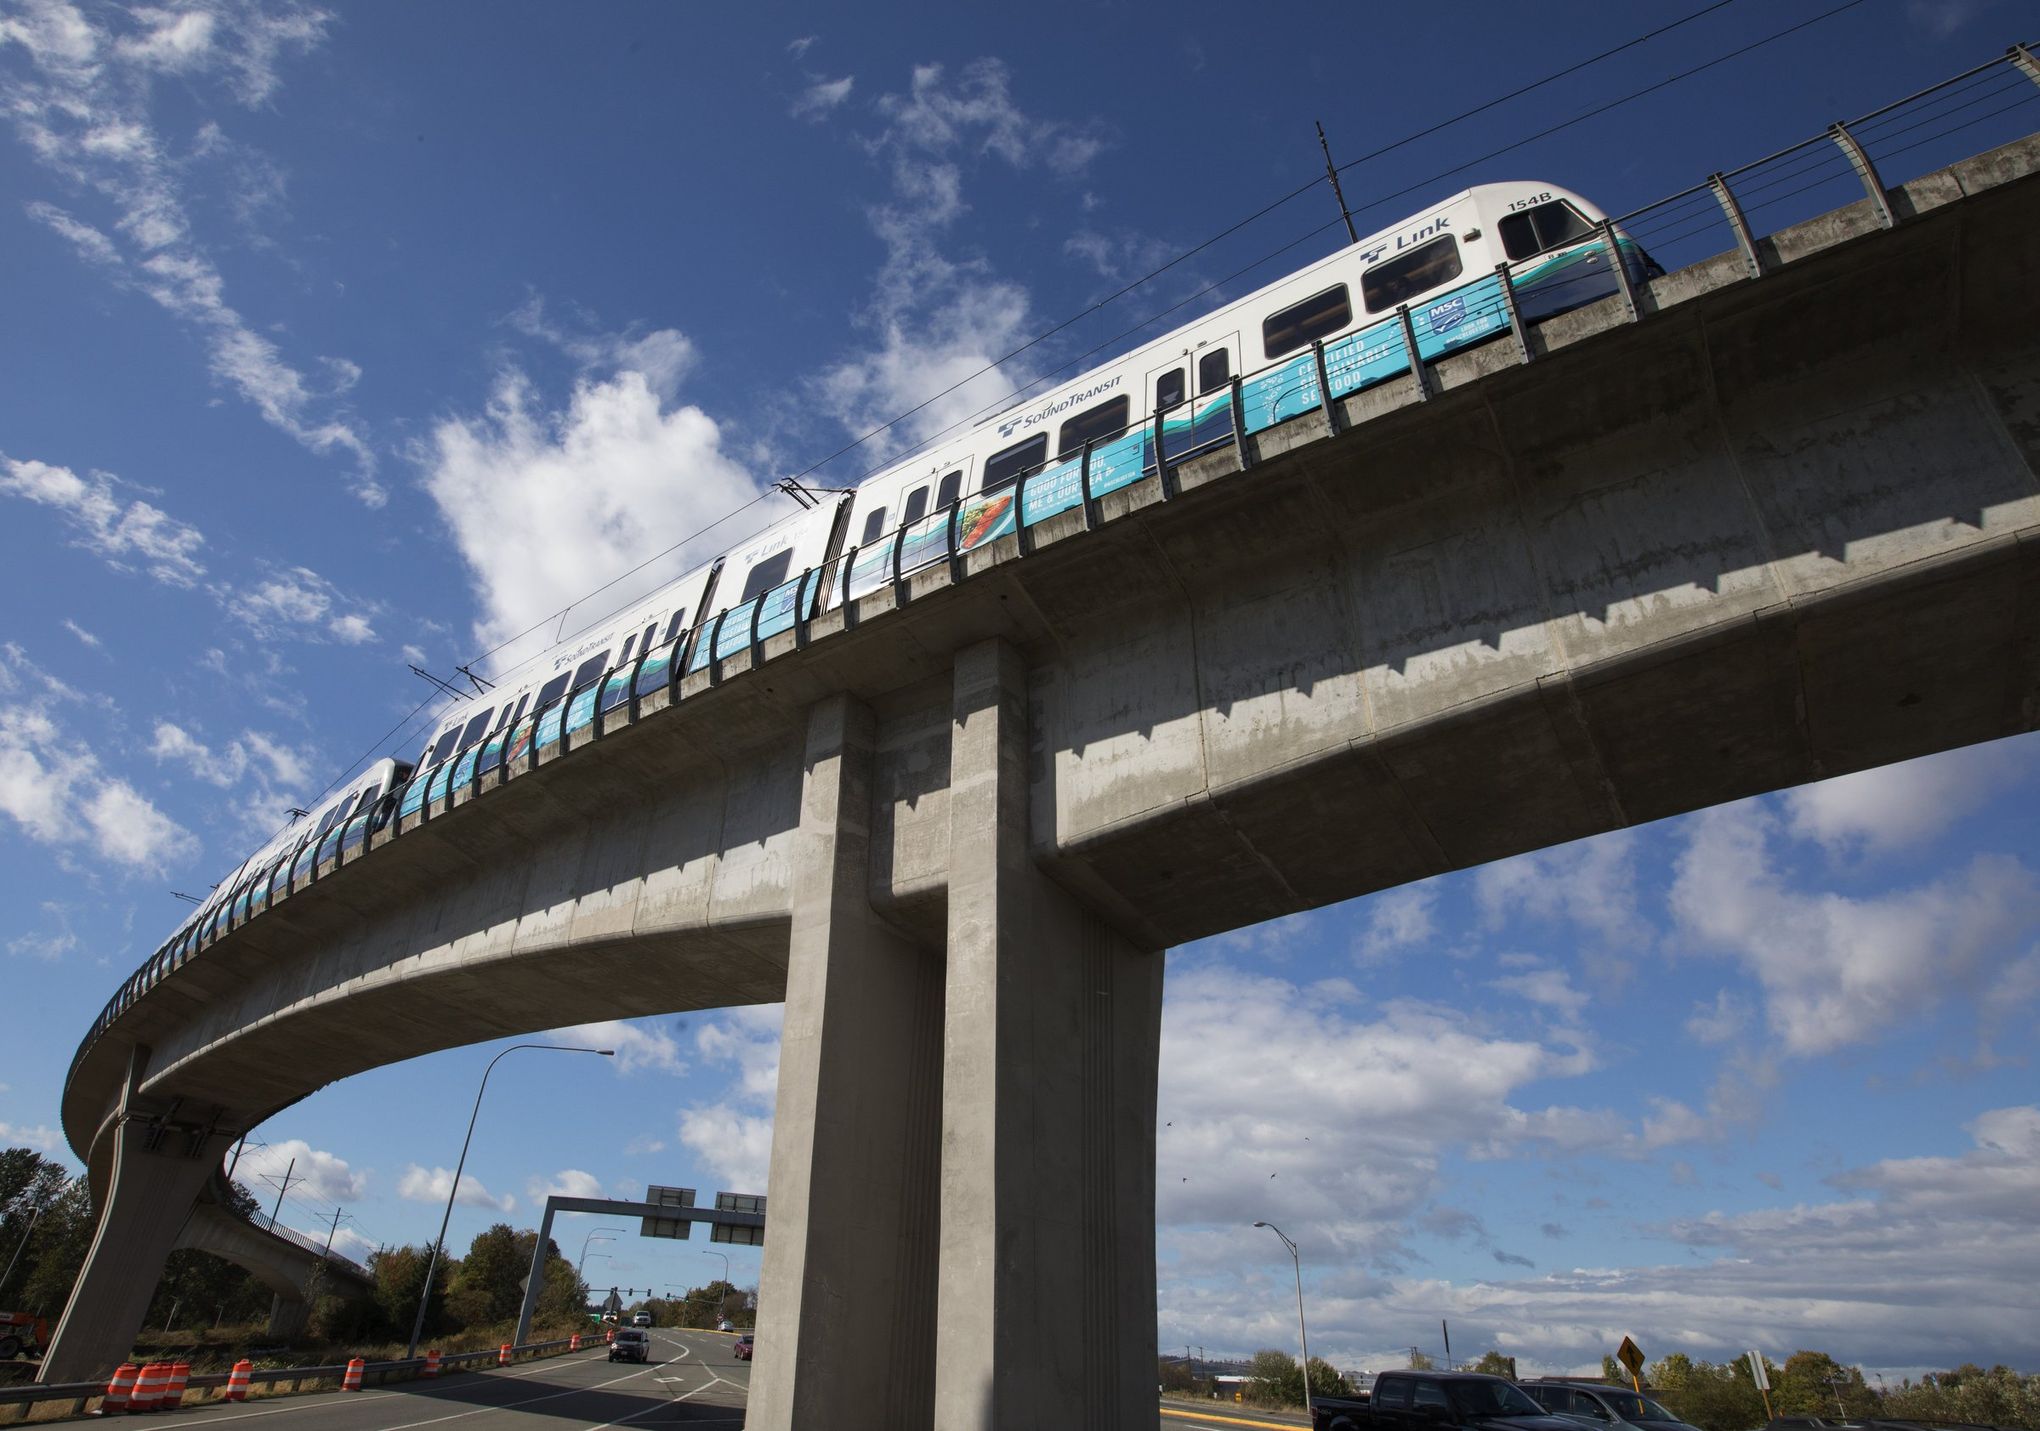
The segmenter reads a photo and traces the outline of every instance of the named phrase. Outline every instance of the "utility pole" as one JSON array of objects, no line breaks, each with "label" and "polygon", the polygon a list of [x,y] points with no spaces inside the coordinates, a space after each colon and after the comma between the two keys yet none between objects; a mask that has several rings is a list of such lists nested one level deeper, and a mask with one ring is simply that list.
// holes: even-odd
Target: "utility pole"
[{"label": "utility pole", "polygon": [[1345,202],[1337,171],[1330,154],[1328,142],[1321,122],[1316,122],[1316,128],[1325,159],[1327,173],[1349,237],[1349,243],[1357,243],[1357,233],[1350,213]]},{"label": "utility pole", "polygon": [[322,1252],[322,1256],[330,1254],[333,1243],[337,1235],[337,1227],[344,1214],[344,1209],[336,1206],[329,1230],[329,1236]]},{"label": "utility pole", "polygon": [[294,1155],[290,1160],[285,1174],[280,1181],[268,1175],[264,1175],[264,1179],[278,1186],[278,1196],[271,1218],[272,1231],[280,1218],[281,1204],[289,1186],[295,1181],[301,1181],[293,1178],[295,1160]]}]

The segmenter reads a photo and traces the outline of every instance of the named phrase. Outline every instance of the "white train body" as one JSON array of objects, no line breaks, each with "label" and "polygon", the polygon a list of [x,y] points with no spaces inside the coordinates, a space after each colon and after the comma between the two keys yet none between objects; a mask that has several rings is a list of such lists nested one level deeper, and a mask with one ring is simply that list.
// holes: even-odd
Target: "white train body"
[{"label": "white train body", "polygon": [[213,937],[292,894],[388,820],[434,809],[489,770],[529,758],[655,686],[751,647],[809,615],[1218,446],[1395,375],[1444,354],[1617,291],[1617,264],[1634,279],[1652,271],[1648,259],[1582,197],[1545,182],[1476,185],[1054,388],[1026,399],[861,481],[855,492],[803,510],[593,627],[531,658],[443,713],[413,764],[384,759],[240,864],[108,1005],[102,1023]]}]

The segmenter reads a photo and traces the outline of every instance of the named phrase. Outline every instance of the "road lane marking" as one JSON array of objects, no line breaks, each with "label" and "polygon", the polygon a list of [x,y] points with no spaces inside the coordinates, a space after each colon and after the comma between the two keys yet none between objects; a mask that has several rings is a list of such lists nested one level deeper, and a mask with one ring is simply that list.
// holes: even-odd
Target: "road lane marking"
[{"label": "road lane marking", "polygon": [[454,1414],[386,1426],[382,1431],[407,1431],[412,1428],[439,1424],[468,1417],[517,1408],[570,1396],[589,1394],[649,1374],[654,1368],[648,1365],[638,1371],[589,1386],[577,1387],[519,1401],[478,1406]]},{"label": "road lane marking", "polygon": [[1276,1431],[1306,1431],[1299,1422],[1277,1423],[1180,1409],[1164,1405],[1159,1408],[1161,1416],[1259,1428],[1272,1428]]}]

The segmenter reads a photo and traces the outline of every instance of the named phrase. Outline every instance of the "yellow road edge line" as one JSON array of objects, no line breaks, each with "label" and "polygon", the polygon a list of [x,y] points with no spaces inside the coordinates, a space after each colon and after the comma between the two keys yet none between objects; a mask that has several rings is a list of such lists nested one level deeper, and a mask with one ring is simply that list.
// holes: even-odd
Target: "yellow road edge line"
[{"label": "yellow road edge line", "polygon": [[1262,1428],[1271,1428],[1275,1431],[1305,1431],[1298,1423],[1277,1423],[1185,1410],[1163,1404],[1158,1408],[1161,1415],[1234,1425]]}]

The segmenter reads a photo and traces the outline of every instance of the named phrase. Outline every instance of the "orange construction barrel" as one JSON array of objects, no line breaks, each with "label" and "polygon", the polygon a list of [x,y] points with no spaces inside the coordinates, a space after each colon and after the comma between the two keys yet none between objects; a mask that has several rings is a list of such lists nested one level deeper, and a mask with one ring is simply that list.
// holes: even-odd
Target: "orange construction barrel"
[{"label": "orange construction barrel", "polygon": [[231,1402],[241,1402],[246,1400],[249,1392],[252,1374],[252,1362],[246,1358],[236,1362],[231,1370],[224,1398]]},{"label": "orange construction barrel", "polygon": [[357,1392],[361,1390],[365,1359],[357,1357],[351,1359],[347,1364],[342,1383],[341,1390],[349,1392]]},{"label": "orange construction barrel", "polygon": [[127,1412],[134,1387],[139,1375],[140,1368],[130,1363],[123,1363],[112,1375],[104,1395],[100,1411],[101,1415],[123,1414]]}]

